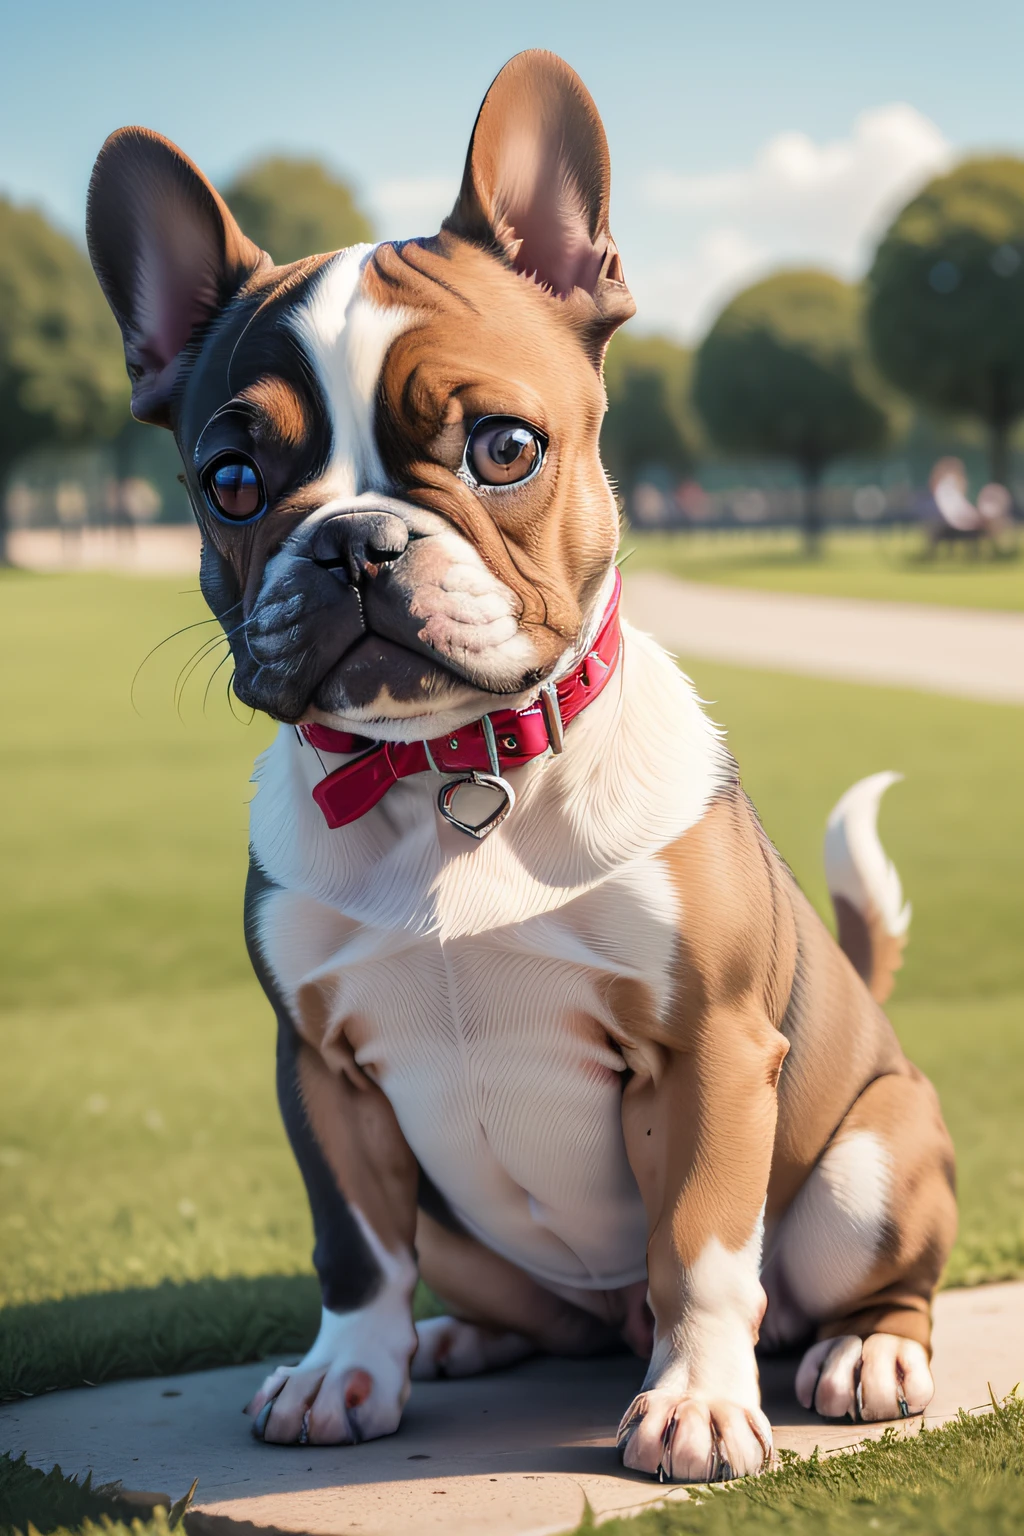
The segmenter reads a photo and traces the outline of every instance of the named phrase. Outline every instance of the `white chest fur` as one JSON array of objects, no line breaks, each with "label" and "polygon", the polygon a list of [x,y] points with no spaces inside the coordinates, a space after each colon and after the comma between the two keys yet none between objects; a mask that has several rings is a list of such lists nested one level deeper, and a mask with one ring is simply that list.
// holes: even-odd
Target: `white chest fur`
[{"label": "white chest fur", "polygon": [[658,1004],[667,1004],[681,915],[658,852],[698,819],[726,771],[716,733],[704,717],[689,685],[651,641],[627,632],[621,689],[611,687],[569,730],[565,755],[520,770],[513,817],[482,844],[473,845],[434,816],[437,782],[430,774],[398,784],[369,816],[338,833],[327,830],[309,792],[325,769],[286,729],[259,765],[252,821],[254,855],[278,889],[265,899],[259,918],[260,946],[297,1013],[313,988],[332,1033],[343,1034],[363,1069],[381,1085],[417,1158],[472,1232],[544,1281],[585,1288],[622,1285],[644,1276],[646,1231],[639,1195],[626,1160],[620,1124],[621,1062],[607,996],[609,978],[644,981]]}]

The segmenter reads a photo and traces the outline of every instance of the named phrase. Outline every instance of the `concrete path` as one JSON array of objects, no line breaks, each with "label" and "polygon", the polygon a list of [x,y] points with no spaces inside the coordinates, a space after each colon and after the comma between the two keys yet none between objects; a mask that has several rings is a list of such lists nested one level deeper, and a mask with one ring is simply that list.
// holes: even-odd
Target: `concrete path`
[{"label": "concrete path", "polygon": [[[574,1529],[588,1501],[598,1520],[687,1496],[683,1488],[665,1489],[621,1470],[613,1445],[613,1429],[644,1374],[639,1362],[624,1357],[594,1362],[536,1361],[480,1379],[416,1385],[398,1435],[351,1449],[277,1448],[254,1443],[240,1410],[262,1377],[264,1367],[253,1366],[48,1395],[0,1409],[0,1449],[21,1453],[42,1469],[59,1463],[66,1473],[92,1470],[96,1482],[121,1481],[126,1488],[159,1490],[174,1500],[199,1477],[195,1508],[209,1515],[318,1536],[395,1536],[412,1530],[458,1536],[540,1536]],[[1000,1397],[1024,1377],[1024,1283],[940,1294],[936,1307],[935,1396],[926,1420],[932,1425],[989,1401],[989,1384]],[[780,1445],[808,1455],[815,1445],[834,1450],[884,1430],[826,1423],[800,1410],[791,1394],[795,1360],[764,1363],[765,1402]],[[191,1536],[201,1536],[202,1521],[191,1522]]]},{"label": "concrete path", "polygon": [[910,688],[996,702],[1024,704],[1024,614],[1020,614],[746,590],[686,582],[661,573],[642,571],[624,575],[626,616],[680,658],[696,657],[765,669]]},{"label": "concrete path", "polygon": [[175,575],[197,575],[200,555],[199,528],[190,524],[161,524],[136,528],[83,527],[67,529],[15,529],[9,536],[10,559],[16,566],[45,573],[65,571],[106,571],[160,577]]}]

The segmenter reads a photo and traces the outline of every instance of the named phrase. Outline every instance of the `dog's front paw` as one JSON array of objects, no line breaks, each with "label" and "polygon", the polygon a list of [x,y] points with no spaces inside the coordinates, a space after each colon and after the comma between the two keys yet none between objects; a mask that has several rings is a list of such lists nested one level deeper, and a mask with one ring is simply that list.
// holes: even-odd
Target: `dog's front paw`
[{"label": "dog's front paw", "polygon": [[923,1414],[935,1391],[926,1351],[920,1343],[892,1334],[871,1334],[865,1341],[854,1335],[822,1340],[806,1352],[796,1375],[796,1395],[804,1408],[813,1408],[822,1416],[836,1418],[848,1417],[855,1422],[881,1421]]},{"label": "dog's front paw", "polygon": [[409,1391],[409,1362],[416,1345],[416,1335],[410,1318],[403,1324],[396,1319],[385,1336],[367,1324],[366,1311],[340,1314],[324,1311],[319,1336],[308,1354],[294,1367],[281,1366],[268,1376],[245,1411],[253,1418],[253,1436],[266,1442],[281,1444],[348,1445],[387,1435],[397,1430]]},{"label": "dog's front paw", "polygon": [[772,1455],[772,1429],[761,1410],[722,1400],[710,1400],[663,1389],[653,1389],[637,1395],[620,1424],[617,1441],[625,1467],[657,1476],[660,1481],[713,1482],[762,1472],[770,1463]]}]

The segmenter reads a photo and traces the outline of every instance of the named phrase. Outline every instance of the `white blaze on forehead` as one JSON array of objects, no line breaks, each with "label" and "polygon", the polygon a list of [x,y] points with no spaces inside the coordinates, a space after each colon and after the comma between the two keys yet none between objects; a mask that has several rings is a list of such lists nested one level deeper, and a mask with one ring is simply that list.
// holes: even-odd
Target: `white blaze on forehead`
[{"label": "white blaze on forehead", "polygon": [[411,323],[410,311],[400,307],[380,308],[362,293],[361,276],[373,246],[363,245],[338,253],[313,280],[309,297],[288,319],[316,371],[332,424],[332,454],[326,477],[335,496],[351,496],[370,490],[383,492],[389,489],[374,437],[374,411],[378,382],[386,354],[394,338]]}]

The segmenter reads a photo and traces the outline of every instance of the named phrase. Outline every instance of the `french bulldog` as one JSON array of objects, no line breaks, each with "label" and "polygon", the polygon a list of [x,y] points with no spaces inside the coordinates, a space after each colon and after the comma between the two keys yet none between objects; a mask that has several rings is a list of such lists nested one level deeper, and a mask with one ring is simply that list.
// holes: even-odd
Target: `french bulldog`
[{"label": "french bulldog", "polygon": [[[609,155],[598,111],[580,79],[557,57],[537,50],[516,56],[495,79],[479,111],[456,204],[436,235],[333,252],[281,267],[248,240],[212,185],[176,146],[145,128],[122,128],[103,145],[90,186],[87,239],[96,272],[122,331],[136,417],[173,430],[202,537],[201,588],[232,645],[236,696],[281,724],[257,766],[245,924],[254,967],[278,1016],[277,1085],[283,1120],[309,1194],[323,1307],[319,1337],[299,1364],[274,1371],[250,1405],[255,1434],[267,1443],[349,1444],[396,1431],[413,1379],[485,1371],[542,1351],[578,1356],[629,1345],[650,1363],[618,1430],[625,1465],[667,1479],[703,1481],[759,1472],[771,1460],[772,1430],[760,1406],[756,1346],[804,1346],[796,1394],[823,1415],[875,1421],[921,1413],[931,1397],[929,1304],[955,1230],[952,1151],[932,1086],[906,1059],[882,1010],[909,918],[874,826],[885,774],[854,787],[833,813],[826,853],[841,942],[835,943],[760,826],[720,734],[671,658],[618,616],[617,506],[599,457],[605,346],[634,309],[609,225]],[[421,1275],[448,1311],[414,1327],[411,1298]]]}]

